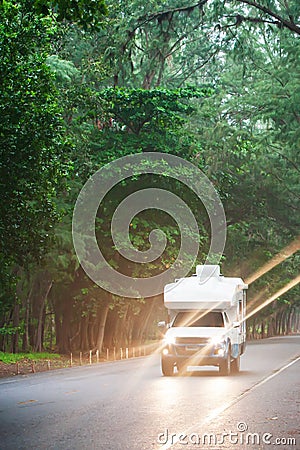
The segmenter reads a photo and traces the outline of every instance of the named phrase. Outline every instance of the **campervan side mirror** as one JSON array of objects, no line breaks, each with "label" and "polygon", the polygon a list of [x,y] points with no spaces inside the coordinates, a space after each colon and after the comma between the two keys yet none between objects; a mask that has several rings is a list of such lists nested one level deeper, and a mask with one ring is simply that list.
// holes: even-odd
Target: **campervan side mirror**
[{"label": "campervan side mirror", "polygon": [[158,328],[166,328],[166,322],[165,321],[162,321],[158,322]]},{"label": "campervan side mirror", "polygon": [[239,328],[240,326],[240,322],[236,321],[234,321],[232,325],[233,325],[233,328]]}]

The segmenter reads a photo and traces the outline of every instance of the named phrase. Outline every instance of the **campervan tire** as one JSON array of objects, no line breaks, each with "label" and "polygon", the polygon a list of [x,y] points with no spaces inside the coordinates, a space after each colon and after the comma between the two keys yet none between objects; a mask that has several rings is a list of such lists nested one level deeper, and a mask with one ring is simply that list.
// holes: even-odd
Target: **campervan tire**
[{"label": "campervan tire", "polygon": [[179,375],[185,374],[184,373],[186,370],[186,366],[187,365],[183,364],[178,365],[177,363],[177,370]]},{"label": "campervan tire", "polygon": [[164,358],[162,358],[161,361],[161,366],[162,374],[165,376],[173,376],[174,372],[174,366],[173,362]]},{"label": "campervan tire", "polygon": [[230,374],[231,365],[230,356],[230,351],[228,350],[227,356],[225,360],[220,363],[219,367],[219,371],[220,375],[225,376],[231,375]]},{"label": "campervan tire", "polygon": [[231,362],[231,372],[236,374],[239,373],[240,369],[240,355],[236,358],[234,358]]}]

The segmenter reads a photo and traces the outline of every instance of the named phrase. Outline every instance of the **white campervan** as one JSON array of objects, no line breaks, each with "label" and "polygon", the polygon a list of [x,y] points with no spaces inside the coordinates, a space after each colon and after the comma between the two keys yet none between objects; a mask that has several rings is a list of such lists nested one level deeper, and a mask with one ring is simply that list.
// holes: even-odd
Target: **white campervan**
[{"label": "white campervan", "polygon": [[166,285],[164,291],[164,304],[169,314],[169,323],[160,322],[158,326],[168,328],[164,337],[161,358],[162,375],[169,376],[173,375],[175,366],[179,372],[188,366],[203,366],[209,365],[218,366],[221,375],[228,375],[232,372],[238,372],[240,365],[240,356],[245,352],[246,330],[245,325],[246,303],[246,292],[247,286],[241,278],[235,278],[220,276],[220,266],[206,265],[197,265],[195,276],[179,279],[174,283]]}]

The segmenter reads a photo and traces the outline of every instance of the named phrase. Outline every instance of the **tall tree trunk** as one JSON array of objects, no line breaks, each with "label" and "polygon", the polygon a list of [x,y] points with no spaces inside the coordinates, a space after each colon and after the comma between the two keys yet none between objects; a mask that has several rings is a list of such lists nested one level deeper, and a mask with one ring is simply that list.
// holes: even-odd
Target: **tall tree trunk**
[{"label": "tall tree trunk", "polygon": [[281,309],[276,315],[276,335],[280,335],[281,334],[281,330],[282,320],[283,312]]},{"label": "tall tree trunk", "polygon": [[109,309],[109,305],[107,304],[102,306],[104,307],[100,309],[100,313],[98,316],[98,331],[96,341],[96,345],[94,350],[99,350],[100,353],[102,350],[106,323]]},{"label": "tall tree trunk", "polygon": [[60,315],[59,313],[54,306],[55,310],[54,319],[55,328],[56,346],[58,348],[60,347],[61,339],[62,339],[61,335],[62,335],[61,329],[62,325]]},{"label": "tall tree trunk", "polygon": [[89,350],[88,330],[88,328],[89,321],[88,317],[83,317],[81,320],[81,335],[80,350],[85,351],[85,350]]},{"label": "tall tree trunk", "polygon": [[293,307],[290,307],[288,314],[287,327],[287,334],[291,334],[293,330],[293,323],[294,313],[295,311]]},{"label": "tall tree trunk", "polygon": [[286,311],[282,310],[280,318],[279,333],[281,335],[285,334],[284,333],[285,328],[284,324],[285,320],[285,312]]},{"label": "tall tree trunk", "polygon": [[[17,328],[18,326],[19,328],[20,313],[20,309],[19,300],[17,299],[14,307],[13,318],[13,327]],[[12,335],[11,346],[11,352],[13,353],[17,353],[19,349],[18,343],[19,337],[19,332],[17,331]]]},{"label": "tall tree trunk", "polygon": [[26,297],[25,300],[25,308],[24,327],[24,331],[22,343],[22,351],[25,352],[29,350],[29,326],[30,312],[30,308],[32,293],[32,285],[29,293]]},{"label": "tall tree trunk", "polygon": [[108,313],[105,330],[104,339],[104,346],[108,348],[112,348],[116,345],[115,338],[116,333],[116,329],[118,318],[117,314],[115,310],[111,311],[108,312]]},{"label": "tall tree trunk", "polygon": [[126,320],[125,321],[123,316],[123,318],[117,317],[117,320],[115,328],[114,339],[115,345],[118,347],[124,347],[125,344],[126,346],[126,334],[124,329]]},{"label": "tall tree trunk", "polygon": [[256,326],[256,318],[253,318],[252,323],[252,331],[251,335],[252,334],[251,338],[254,340],[256,338],[255,334]]},{"label": "tall tree trunk", "polygon": [[42,299],[40,306],[39,314],[38,319],[38,323],[36,335],[35,346],[34,345],[35,351],[41,352],[42,350],[42,342],[43,324],[44,310],[46,301],[49,293],[53,284],[52,280],[48,282],[48,286],[46,288],[46,292]]},{"label": "tall tree trunk", "polygon": [[275,318],[273,317],[271,317],[269,321],[268,332],[268,337],[270,337],[274,336],[275,332],[274,334],[275,326],[274,328],[275,322]]},{"label": "tall tree trunk", "polygon": [[143,81],[142,88],[145,89],[149,90],[151,87],[156,71],[154,69],[149,71],[145,76]]},{"label": "tall tree trunk", "polygon": [[261,339],[264,339],[265,337],[265,324],[262,320],[261,327]]},{"label": "tall tree trunk", "polygon": [[136,318],[132,335],[133,337],[133,345],[137,345],[142,343],[143,339],[144,340],[147,333],[147,330],[149,326],[149,320],[150,320],[155,303],[156,297],[152,297],[154,298],[149,298],[147,299],[142,311],[141,312]]}]

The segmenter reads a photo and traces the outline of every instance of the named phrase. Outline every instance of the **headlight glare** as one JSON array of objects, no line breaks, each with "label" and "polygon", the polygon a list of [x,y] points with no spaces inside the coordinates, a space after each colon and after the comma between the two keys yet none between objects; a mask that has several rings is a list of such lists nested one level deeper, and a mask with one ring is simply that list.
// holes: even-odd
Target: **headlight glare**
[{"label": "headlight glare", "polygon": [[165,345],[172,345],[176,343],[176,338],[173,336],[165,336],[164,341]]},{"label": "headlight glare", "polygon": [[215,346],[225,346],[224,336],[213,336],[210,340],[210,344],[214,345]]}]

